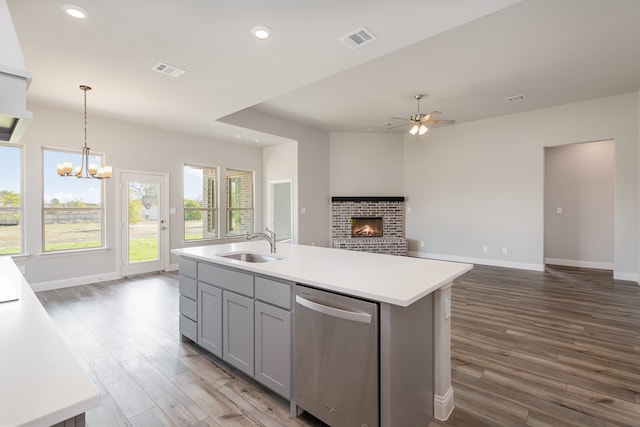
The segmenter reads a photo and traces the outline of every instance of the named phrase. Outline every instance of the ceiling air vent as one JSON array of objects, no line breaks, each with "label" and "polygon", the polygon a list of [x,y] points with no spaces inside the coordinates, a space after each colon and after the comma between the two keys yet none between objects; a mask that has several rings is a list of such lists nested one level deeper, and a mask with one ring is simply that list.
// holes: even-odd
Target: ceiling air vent
[{"label": "ceiling air vent", "polygon": [[507,102],[513,102],[522,101],[526,99],[526,95],[522,94],[519,95],[518,95],[507,97],[505,98]]},{"label": "ceiling air vent", "polygon": [[377,38],[366,29],[363,27],[339,38],[339,41],[351,49],[357,48],[373,41]]},{"label": "ceiling air vent", "polygon": [[172,77],[177,78],[183,75],[186,71],[170,65],[163,63],[157,63],[153,68],[153,70]]}]

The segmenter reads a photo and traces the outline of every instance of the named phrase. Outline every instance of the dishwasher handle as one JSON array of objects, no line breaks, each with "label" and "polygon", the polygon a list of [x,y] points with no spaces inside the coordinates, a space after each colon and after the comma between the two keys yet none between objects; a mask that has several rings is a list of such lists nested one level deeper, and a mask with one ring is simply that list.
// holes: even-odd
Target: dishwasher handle
[{"label": "dishwasher handle", "polygon": [[370,324],[372,319],[372,315],[368,313],[349,311],[317,303],[304,298],[296,294],[296,303],[297,303],[311,310],[330,316],[363,323]]}]

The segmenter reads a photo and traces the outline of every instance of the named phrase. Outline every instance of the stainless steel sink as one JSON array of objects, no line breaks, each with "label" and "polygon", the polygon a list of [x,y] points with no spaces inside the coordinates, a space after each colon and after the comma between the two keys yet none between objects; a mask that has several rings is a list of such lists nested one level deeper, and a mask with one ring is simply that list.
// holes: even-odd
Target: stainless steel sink
[{"label": "stainless steel sink", "polygon": [[220,255],[220,256],[225,258],[237,260],[245,262],[256,263],[264,263],[276,261],[282,259],[278,257],[266,254],[262,254],[245,252],[238,252],[240,253],[235,253]]}]

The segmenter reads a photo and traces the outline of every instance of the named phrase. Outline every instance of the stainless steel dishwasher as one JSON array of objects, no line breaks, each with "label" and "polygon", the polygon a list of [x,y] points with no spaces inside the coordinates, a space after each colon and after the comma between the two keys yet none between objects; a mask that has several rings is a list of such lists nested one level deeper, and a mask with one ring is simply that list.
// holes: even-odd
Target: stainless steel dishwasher
[{"label": "stainless steel dishwasher", "polygon": [[333,427],[375,427],[379,426],[378,329],[378,304],[299,285],[296,285],[295,326],[295,397],[297,406]]}]

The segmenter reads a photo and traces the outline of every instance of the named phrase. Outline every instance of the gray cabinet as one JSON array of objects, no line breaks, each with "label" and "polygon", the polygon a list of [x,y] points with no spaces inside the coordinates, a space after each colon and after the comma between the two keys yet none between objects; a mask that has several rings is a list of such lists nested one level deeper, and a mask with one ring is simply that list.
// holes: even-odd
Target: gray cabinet
[{"label": "gray cabinet", "polygon": [[179,302],[179,331],[182,336],[197,342],[197,323],[198,319],[197,300],[197,263],[192,260],[181,258],[179,262],[180,269],[179,284],[180,301]]},{"label": "gray cabinet", "polygon": [[287,399],[291,399],[291,312],[259,301],[255,301],[255,379]]},{"label": "gray cabinet", "polygon": [[223,359],[243,372],[251,376],[254,376],[254,303],[253,299],[225,290],[222,297],[223,303]]},{"label": "gray cabinet", "polygon": [[179,286],[180,292],[180,332],[207,350],[287,399],[292,397],[292,319],[293,283],[262,276],[258,276],[221,265],[181,258]]},{"label": "gray cabinet", "polygon": [[198,282],[198,326],[197,343],[218,357],[222,357],[222,290],[206,283]]}]

